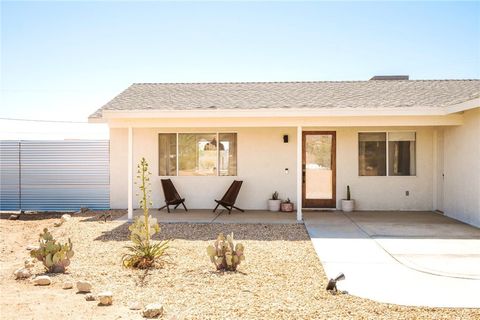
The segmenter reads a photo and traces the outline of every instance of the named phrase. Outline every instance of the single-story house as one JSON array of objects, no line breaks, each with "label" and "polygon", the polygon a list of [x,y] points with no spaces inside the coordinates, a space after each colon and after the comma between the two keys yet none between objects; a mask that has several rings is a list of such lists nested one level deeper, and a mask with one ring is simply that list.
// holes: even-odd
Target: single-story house
[{"label": "single-story house", "polygon": [[236,203],[243,209],[266,209],[269,197],[276,190],[284,200],[289,198],[295,203],[297,219],[302,220],[302,209],[319,208],[340,209],[348,184],[357,210],[438,210],[451,217],[480,227],[480,80],[410,80],[406,77],[387,77],[362,81],[274,82],[216,83],[135,83],[90,116],[88,121],[108,123],[110,130],[110,208],[128,208],[129,216],[138,204],[134,183],[137,163],[143,156],[150,162],[153,207],[161,207],[164,201],[160,178],[170,177],[190,208],[212,209],[234,179],[244,182]]}]

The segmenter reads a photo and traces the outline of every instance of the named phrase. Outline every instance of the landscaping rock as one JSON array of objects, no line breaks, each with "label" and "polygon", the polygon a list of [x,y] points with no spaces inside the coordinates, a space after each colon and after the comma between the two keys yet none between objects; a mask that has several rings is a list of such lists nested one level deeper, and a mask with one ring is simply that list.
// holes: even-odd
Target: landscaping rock
[{"label": "landscaping rock", "polygon": [[35,259],[31,258],[26,260],[25,259],[24,266],[25,268],[29,269],[34,267],[35,263]]},{"label": "landscaping rock", "polygon": [[147,318],[154,318],[159,316],[163,314],[163,305],[160,303],[151,303],[153,304],[148,304],[143,311],[143,316]]},{"label": "landscaping rock", "polygon": [[51,278],[49,276],[43,275],[45,276],[38,276],[32,280],[35,285],[42,285],[40,286],[46,285],[50,285],[51,283]]},{"label": "landscaping rock", "polygon": [[63,222],[67,222],[71,220],[72,216],[71,218],[71,215],[67,214],[63,214],[61,217],[61,221]]},{"label": "landscaping rock", "polygon": [[128,306],[130,310],[141,310],[142,308],[142,304],[138,301],[132,301],[134,302],[130,302]]},{"label": "landscaping rock", "polygon": [[26,250],[38,250],[39,248],[39,246],[37,245],[27,245]]},{"label": "landscaping rock", "polygon": [[65,289],[72,289],[74,285],[72,281],[66,281],[65,283],[64,281],[62,288]]},{"label": "landscaping rock", "polygon": [[89,294],[85,295],[85,300],[88,301],[95,301],[96,299],[96,297],[92,294]]},{"label": "landscaping rock", "polygon": [[97,297],[99,301],[99,305],[108,306],[108,305],[112,305],[113,301],[113,295],[111,291],[103,291],[97,295]]},{"label": "landscaping rock", "polygon": [[20,216],[21,215],[15,214],[11,214],[13,215],[10,215],[8,219],[11,220],[18,220]]},{"label": "landscaping rock", "polygon": [[64,221],[63,220],[59,220],[61,221],[54,223],[54,227],[59,227],[63,225]]},{"label": "landscaping rock", "polygon": [[86,293],[91,292],[92,286],[90,282],[86,281],[78,281],[76,284],[78,292],[84,292]]},{"label": "landscaping rock", "polygon": [[14,273],[16,279],[23,279],[31,277],[31,272],[29,268],[22,267],[22,268],[17,269]]}]

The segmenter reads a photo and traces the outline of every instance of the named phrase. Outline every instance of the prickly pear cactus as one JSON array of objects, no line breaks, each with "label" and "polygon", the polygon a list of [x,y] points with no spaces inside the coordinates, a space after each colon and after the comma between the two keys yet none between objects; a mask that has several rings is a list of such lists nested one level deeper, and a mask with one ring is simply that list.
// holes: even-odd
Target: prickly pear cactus
[{"label": "prickly pear cactus", "polygon": [[207,254],[210,258],[211,262],[215,264],[217,270],[222,270],[235,271],[240,263],[245,260],[244,251],[244,247],[240,242],[234,245],[233,238],[233,233],[229,235],[225,238],[224,233],[220,233],[213,245],[209,245],[207,248]]},{"label": "prickly pear cactus", "polygon": [[46,227],[40,235],[39,242],[39,249],[30,251],[31,256],[38,259],[40,262],[41,260],[48,271],[49,272],[61,273],[65,272],[66,267],[70,264],[70,260],[74,255],[72,242],[69,238],[67,243],[62,244],[56,242],[56,241]]}]

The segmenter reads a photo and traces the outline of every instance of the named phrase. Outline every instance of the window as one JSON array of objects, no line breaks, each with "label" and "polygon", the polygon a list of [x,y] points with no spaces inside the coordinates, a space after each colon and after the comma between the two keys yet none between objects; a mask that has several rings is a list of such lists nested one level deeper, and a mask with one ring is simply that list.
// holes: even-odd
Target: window
[{"label": "window", "polygon": [[416,175],[416,168],[415,164],[416,154],[416,136],[415,132],[370,132],[366,133],[359,133],[359,176],[411,176]]},{"label": "window", "polygon": [[359,176],[386,176],[386,133],[359,133]]},{"label": "window", "polygon": [[389,176],[410,176],[416,174],[415,161],[415,132],[388,132],[388,151],[389,149],[388,158],[389,159],[388,166],[388,170]]},{"label": "window", "polygon": [[237,176],[237,144],[236,133],[219,133],[219,142],[220,140],[219,149],[219,176]]},{"label": "window", "polygon": [[176,134],[159,134],[159,176],[171,176],[176,175],[176,166],[177,162],[176,157]]},{"label": "window", "polygon": [[235,176],[237,173],[237,133],[169,133],[167,134],[159,134],[159,175],[162,176],[224,176]]},{"label": "window", "polygon": [[179,176],[213,176],[217,175],[217,163],[216,159],[217,155],[217,147],[216,134],[210,134],[179,134],[178,137],[179,168],[178,173]]}]

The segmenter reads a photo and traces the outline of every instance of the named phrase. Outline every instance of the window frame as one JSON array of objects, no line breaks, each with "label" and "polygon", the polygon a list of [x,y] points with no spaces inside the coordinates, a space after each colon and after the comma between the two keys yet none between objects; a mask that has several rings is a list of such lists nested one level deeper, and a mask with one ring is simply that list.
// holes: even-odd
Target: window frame
[{"label": "window frame", "polygon": [[[215,130],[198,130],[194,131],[189,131],[167,132],[157,132],[157,141],[158,141],[160,134],[176,134],[176,168],[175,175],[166,176],[160,175],[160,168],[158,168],[158,176],[161,177],[238,177],[238,155],[239,151],[238,142],[238,131],[230,130],[215,131]],[[221,148],[217,147],[217,154],[216,159],[217,163],[216,170],[216,174],[209,176],[194,175],[188,176],[180,176],[179,173],[179,135],[184,134],[215,134],[216,140],[220,145],[219,135],[222,134],[227,134],[225,133],[236,134],[236,167],[236,175],[220,175],[220,167],[219,163],[220,155],[220,149]],[[159,153],[160,151],[157,142],[157,157],[159,157]]]},{"label": "window frame", "polygon": [[[368,131],[357,131],[357,173],[358,177],[417,177],[418,170],[417,163],[417,139],[418,135],[416,130],[372,130]],[[367,176],[369,175],[360,175],[360,167],[359,158],[360,154],[359,143],[359,133],[386,133],[386,150],[385,148],[386,155],[385,159],[386,163],[386,175]],[[415,135],[415,175],[390,175],[389,172],[389,133],[396,133],[399,132],[413,132]]]}]

